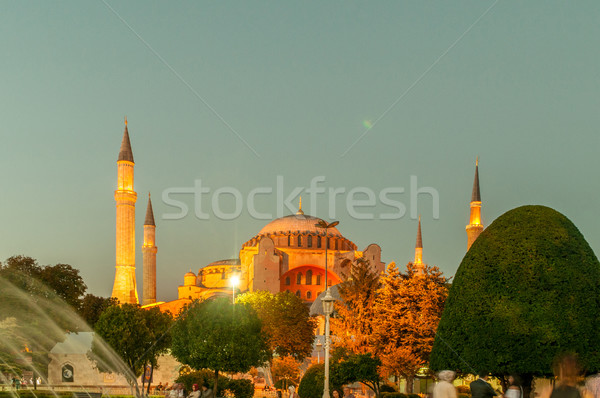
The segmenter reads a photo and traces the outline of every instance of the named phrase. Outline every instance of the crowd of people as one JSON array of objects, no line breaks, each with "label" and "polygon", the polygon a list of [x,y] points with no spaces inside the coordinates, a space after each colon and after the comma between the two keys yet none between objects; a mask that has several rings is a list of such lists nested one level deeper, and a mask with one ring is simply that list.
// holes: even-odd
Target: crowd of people
[{"label": "crowd of people", "polygon": [[[600,374],[583,379],[580,368],[574,355],[563,355],[556,361],[554,368],[555,382],[547,387],[535,392],[531,397],[540,398],[600,398]],[[471,398],[524,398],[524,392],[521,378],[515,374],[508,377],[507,387],[504,392],[494,389],[489,382],[489,372],[480,372],[477,379],[470,383]],[[458,398],[456,387],[452,383],[456,376],[456,372],[449,370],[445,370],[438,373],[438,381],[433,390],[433,398]]]}]

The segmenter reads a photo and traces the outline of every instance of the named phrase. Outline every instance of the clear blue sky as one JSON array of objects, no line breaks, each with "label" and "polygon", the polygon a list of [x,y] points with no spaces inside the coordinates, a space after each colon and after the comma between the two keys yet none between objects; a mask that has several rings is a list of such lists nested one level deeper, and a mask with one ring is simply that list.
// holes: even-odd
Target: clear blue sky
[{"label": "clear blue sky", "polygon": [[[267,221],[254,219],[244,210],[236,220],[198,220],[192,213],[180,221],[161,218],[174,210],[160,199],[164,189],[192,186],[198,178],[213,190],[230,185],[246,195],[254,187],[275,187],[278,174],[284,177],[286,196],[295,186],[307,187],[314,176],[325,175],[324,187],[368,187],[377,193],[386,187],[403,187],[408,191],[396,198],[408,204],[411,175],[417,176],[420,186],[432,186],[440,193],[440,219],[433,218],[431,200],[423,195],[418,208],[423,220],[424,260],[453,276],[465,252],[468,211],[475,157],[479,154],[484,223],[488,225],[506,210],[525,204],[545,204],[563,213],[577,225],[596,252],[600,249],[599,183],[600,69],[600,3],[551,1],[363,2],[348,1],[256,2],[125,2],[121,1],[3,2],[0,18],[0,167],[2,191],[0,198],[0,260],[19,253],[35,257],[43,264],[68,263],[79,268],[92,293],[110,295],[114,273],[116,160],[123,131],[123,117],[127,114],[136,164],[138,281],[141,285],[141,239],[147,192],[152,192],[157,225],[159,299],[173,299],[185,272],[219,259],[235,257],[242,243],[256,234]],[[337,206],[341,232],[362,249],[374,241],[382,246],[384,261],[405,264],[413,257],[417,221],[407,215],[399,220],[355,220],[345,211],[343,197]],[[275,194],[260,196],[260,211],[275,211]],[[316,215],[305,198],[305,213],[326,217],[327,197],[321,197]],[[259,155],[254,154],[199,98],[207,102]],[[400,99],[345,156],[341,156],[396,100]],[[377,214],[391,210],[380,204],[373,211]],[[232,209],[232,201],[225,198],[222,209]]]}]

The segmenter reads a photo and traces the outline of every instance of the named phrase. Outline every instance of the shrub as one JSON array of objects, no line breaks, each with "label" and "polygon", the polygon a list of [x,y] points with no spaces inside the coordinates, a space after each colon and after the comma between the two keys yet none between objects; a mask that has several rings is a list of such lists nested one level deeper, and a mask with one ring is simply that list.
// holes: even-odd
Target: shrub
[{"label": "shrub", "polygon": [[388,392],[396,392],[396,388],[393,386],[388,384],[384,384],[380,386],[380,391],[381,393]]},{"label": "shrub", "polygon": [[600,371],[600,340],[597,336],[600,325],[598,310],[600,306],[600,264],[593,251],[577,227],[565,216],[550,208],[542,206],[523,206],[506,212],[481,233],[463,259],[455,275],[438,329],[430,359],[430,368],[434,370],[455,369],[470,372],[484,370],[496,375],[519,373],[524,379],[525,397],[533,376],[551,375],[553,358],[565,351],[578,352],[582,367],[592,373]]},{"label": "shrub", "polygon": [[[254,384],[252,381],[245,379],[230,379],[223,384],[226,384],[225,389],[230,391],[234,396],[236,398],[252,398],[254,394],[255,389],[254,388]],[[218,382],[221,384],[221,381]]]},{"label": "shrub", "polygon": [[[204,370],[195,371],[185,374],[180,375],[175,381],[177,383],[183,383],[185,390],[188,392],[192,391],[193,384],[197,384],[201,386],[205,383],[212,389],[214,385],[214,372],[207,369],[202,369]],[[227,388],[229,380],[226,376],[219,376],[218,385],[218,392],[216,396],[222,397],[224,392]]]},{"label": "shrub", "polygon": [[300,382],[298,390],[298,395],[302,398],[320,398],[323,396],[324,384],[324,364],[317,364],[308,368]]}]

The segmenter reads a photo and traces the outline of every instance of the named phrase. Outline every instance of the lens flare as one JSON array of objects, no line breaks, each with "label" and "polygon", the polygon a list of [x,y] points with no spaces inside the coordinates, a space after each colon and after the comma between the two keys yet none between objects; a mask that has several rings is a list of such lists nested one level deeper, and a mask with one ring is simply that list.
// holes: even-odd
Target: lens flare
[{"label": "lens flare", "polygon": [[363,126],[368,129],[371,129],[373,126],[373,124],[371,120],[363,120]]}]

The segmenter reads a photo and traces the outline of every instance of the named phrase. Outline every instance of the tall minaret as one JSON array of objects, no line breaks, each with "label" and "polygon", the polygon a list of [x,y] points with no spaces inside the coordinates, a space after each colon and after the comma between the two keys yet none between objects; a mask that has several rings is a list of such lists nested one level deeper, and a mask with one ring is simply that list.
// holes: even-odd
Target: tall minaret
[{"label": "tall minaret", "polygon": [[470,204],[470,220],[469,225],[466,226],[466,229],[468,237],[468,245],[467,250],[469,250],[471,246],[483,230],[484,229],[481,218],[481,199],[479,183],[478,166],[478,157],[476,160],[476,164],[474,181],[473,185],[472,196]]},{"label": "tall minaret", "polygon": [[148,305],[156,302],[156,258],[157,248],[155,244],[155,229],[156,229],[150,194],[148,196],[148,202],[146,215],[144,225],[144,241],[142,249],[143,259],[143,296],[142,305]]},{"label": "tall minaret", "polygon": [[424,270],[424,265],[422,261],[423,246],[422,242],[421,223],[421,219],[419,215],[418,223],[418,227],[416,243],[415,248],[415,256],[413,264],[416,266],[418,274],[423,274]]},{"label": "tall minaret", "polygon": [[117,163],[118,169],[118,185],[114,195],[116,203],[116,272],[112,296],[118,299],[121,304],[128,303],[138,304],[135,273],[135,206],[137,195],[133,190],[134,180],[134,161],[127,126],[127,119],[125,119],[125,129]]}]

